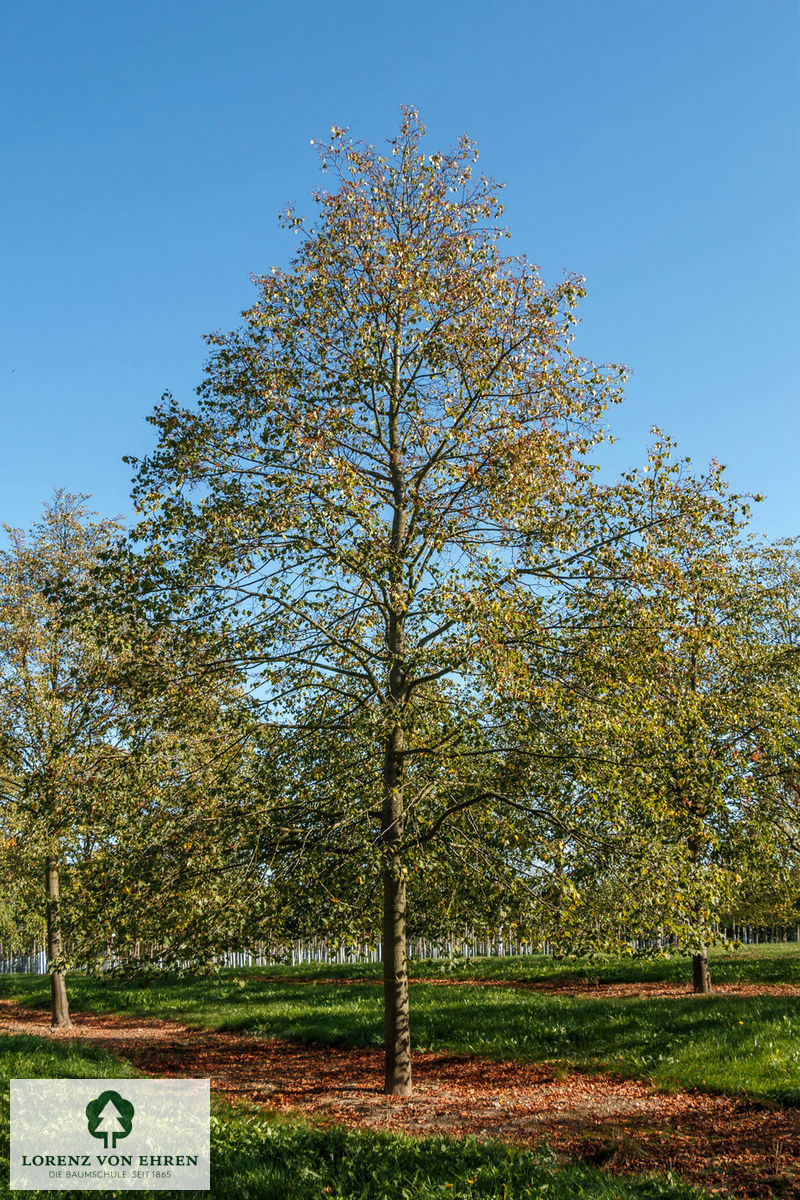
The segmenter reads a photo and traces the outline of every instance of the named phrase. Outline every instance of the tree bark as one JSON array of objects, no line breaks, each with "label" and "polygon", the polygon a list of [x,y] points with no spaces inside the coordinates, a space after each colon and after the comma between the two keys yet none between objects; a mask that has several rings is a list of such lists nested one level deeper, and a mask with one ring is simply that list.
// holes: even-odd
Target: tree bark
[{"label": "tree bark", "polygon": [[709,968],[707,947],[702,945],[700,951],[692,955],[693,983],[693,990],[695,994],[711,995],[712,991]]},{"label": "tree bark", "polygon": [[402,852],[403,813],[402,772],[403,731],[399,724],[394,727],[387,741],[384,768],[384,798],[382,812],[383,893],[383,939],[382,944],[384,999],[385,1063],[385,1094],[409,1096],[412,1089],[406,923],[406,883]]},{"label": "tree bark", "polygon": [[59,880],[59,867],[56,858],[50,857],[46,861],[45,879],[48,970],[50,978],[51,1008],[51,1025],[63,1028],[71,1027],[64,969],[61,924]]},{"label": "tree bark", "polygon": [[390,543],[391,561],[388,576],[389,605],[387,610],[386,647],[389,658],[386,700],[386,710],[392,720],[385,744],[381,825],[381,847],[383,859],[383,937],[382,944],[384,999],[385,1065],[385,1094],[408,1096],[412,1090],[406,919],[406,872],[403,860],[404,784],[404,731],[401,718],[409,696],[405,665],[405,622],[410,599],[407,593],[403,567],[408,515],[405,477],[402,465],[402,445],[398,421],[400,402],[401,323],[399,315],[396,319],[389,398],[388,430],[389,438],[389,468],[393,499]]},{"label": "tree bark", "polygon": [[[694,994],[710,995],[712,991],[710,977],[707,947],[702,941],[698,952],[692,955],[692,967],[693,989]],[[700,870],[701,852],[701,844],[699,836],[691,836],[688,843],[692,865],[695,871]],[[698,689],[697,666],[696,653],[692,651],[690,659],[690,684],[692,693],[696,696]],[[701,810],[693,794],[689,810],[693,814]],[[693,758],[695,753],[694,740],[694,721],[690,727],[692,754]],[[698,922],[702,919],[699,903],[695,909],[695,917]],[[698,624],[696,611],[694,625]]]},{"label": "tree bark", "polygon": [[[710,995],[712,991],[709,967],[707,947],[704,942],[700,944],[699,951],[692,954],[692,970],[693,990],[695,994]],[[691,838],[689,842],[689,848],[693,865],[696,870],[700,857],[700,844],[697,838]],[[702,919],[699,904],[695,909],[695,917],[698,922]]]}]

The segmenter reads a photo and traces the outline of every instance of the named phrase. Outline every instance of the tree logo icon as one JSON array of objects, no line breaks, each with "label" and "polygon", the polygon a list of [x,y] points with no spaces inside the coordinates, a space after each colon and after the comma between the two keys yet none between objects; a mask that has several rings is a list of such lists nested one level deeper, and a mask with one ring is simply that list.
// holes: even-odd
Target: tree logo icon
[{"label": "tree logo icon", "polygon": [[103,1092],[88,1104],[85,1110],[90,1134],[94,1137],[104,1139],[104,1148],[109,1149],[109,1138],[111,1150],[115,1148],[117,1140],[127,1137],[131,1132],[135,1106],[115,1091],[109,1090]]}]

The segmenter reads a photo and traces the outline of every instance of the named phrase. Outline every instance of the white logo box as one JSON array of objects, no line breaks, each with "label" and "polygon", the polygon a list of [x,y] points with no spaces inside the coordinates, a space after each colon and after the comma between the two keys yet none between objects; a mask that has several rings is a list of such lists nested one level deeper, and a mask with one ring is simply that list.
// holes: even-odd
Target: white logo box
[{"label": "white logo box", "polygon": [[12,1079],[10,1085],[10,1188],[15,1189],[69,1190],[208,1190],[210,1185],[209,1079],[152,1080],[148,1079]]}]

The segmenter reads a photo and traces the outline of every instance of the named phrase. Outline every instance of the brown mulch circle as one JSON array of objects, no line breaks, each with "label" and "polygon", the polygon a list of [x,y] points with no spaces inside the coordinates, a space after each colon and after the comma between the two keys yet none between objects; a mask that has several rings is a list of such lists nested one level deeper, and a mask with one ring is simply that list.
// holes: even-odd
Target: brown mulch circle
[{"label": "brown mulch circle", "polygon": [[71,1031],[52,1030],[47,1013],[0,1000],[0,1033],[80,1039],[101,1045],[153,1076],[208,1076],[217,1090],[232,1100],[254,1101],[270,1108],[357,1127],[424,1135],[495,1137],[529,1147],[545,1141],[562,1160],[581,1159],[627,1172],[672,1170],[687,1180],[728,1196],[800,1197],[800,1110],[696,1092],[658,1093],[639,1081],[561,1071],[549,1065],[502,1062],[438,1052],[418,1052],[414,1058],[414,1095],[407,1100],[382,1095],[382,1054],[380,1050],[335,1047],[188,1028],[177,1022],[115,1015],[75,1014]]}]

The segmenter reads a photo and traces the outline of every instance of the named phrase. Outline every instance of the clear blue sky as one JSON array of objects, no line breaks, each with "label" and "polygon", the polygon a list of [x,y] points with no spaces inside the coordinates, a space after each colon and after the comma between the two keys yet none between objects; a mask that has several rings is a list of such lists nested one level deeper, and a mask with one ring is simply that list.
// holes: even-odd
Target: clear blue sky
[{"label": "clear blue sky", "polygon": [[800,6],[796,0],[649,0],[494,0],[277,4],[252,0],[141,0],[135,5],[47,1],[3,9],[2,130],[0,353],[0,521],[28,525],[55,485],[92,493],[102,514],[130,514],[128,453],[144,453],[152,443],[146,416],[166,388],[187,401],[202,372],[204,331],[232,327],[254,294],[248,275],[288,261],[294,241],[277,227],[277,213],[288,200],[309,213],[308,194],[320,176],[310,141],[336,123],[375,143],[396,131],[402,102],[418,106],[435,145],[448,146],[465,130],[480,143],[482,169],[507,183],[504,201],[514,249],[529,255],[552,282],[566,271],[586,274],[589,292],[575,349],[595,359],[625,361],[635,370],[624,409],[615,414],[619,462],[641,460],[652,423],[666,427],[700,466],[713,455],[726,463],[735,486],[768,493],[754,524],[775,537],[800,533]]}]

